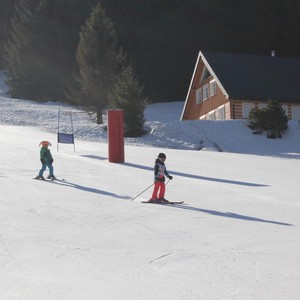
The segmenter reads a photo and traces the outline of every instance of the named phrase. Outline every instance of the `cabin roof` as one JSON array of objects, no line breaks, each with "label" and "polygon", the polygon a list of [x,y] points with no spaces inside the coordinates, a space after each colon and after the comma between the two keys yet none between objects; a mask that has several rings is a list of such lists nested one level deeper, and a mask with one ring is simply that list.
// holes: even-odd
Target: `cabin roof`
[{"label": "cabin roof", "polygon": [[208,69],[216,79],[225,93],[230,99],[251,100],[267,100],[269,99],[283,101],[295,101],[300,102],[300,59],[274,56],[269,56],[242,54],[225,53],[219,52],[202,51],[198,54],[204,62]]}]

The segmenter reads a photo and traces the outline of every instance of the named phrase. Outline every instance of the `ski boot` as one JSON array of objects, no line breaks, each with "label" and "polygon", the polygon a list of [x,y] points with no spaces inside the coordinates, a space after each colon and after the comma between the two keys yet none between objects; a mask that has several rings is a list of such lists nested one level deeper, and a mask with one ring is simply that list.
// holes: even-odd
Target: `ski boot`
[{"label": "ski boot", "polygon": [[158,199],[154,199],[150,198],[148,201],[148,202],[153,203],[158,203],[159,202]]},{"label": "ski boot", "polygon": [[156,200],[160,201],[158,202],[168,203],[169,201],[163,197]]}]

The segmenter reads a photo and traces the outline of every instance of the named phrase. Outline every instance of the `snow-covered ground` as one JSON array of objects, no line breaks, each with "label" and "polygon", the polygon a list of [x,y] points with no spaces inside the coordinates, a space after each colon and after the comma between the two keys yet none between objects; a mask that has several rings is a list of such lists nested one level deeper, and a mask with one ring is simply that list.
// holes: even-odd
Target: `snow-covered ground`
[{"label": "snow-covered ground", "polygon": [[[183,106],[183,102],[175,102],[171,103],[161,103],[149,105],[145,111],[145,117],[147,121],[144,128],[150,133],[140,138],[128,138],[124,140],[126,144],[131,145],[190,150],[195,150],[220,151],[249,154],[298,158],[299,157],[300,135],[300,125],[295,121],[289,121],[289,130],[283,138],[275,140],[268,139],[264,136],[259,136],[253,135],[251,131],[247,126],[247,122],[241,120],[219,121],[179,121]],[[0,124],[7,125],[13,125],[31,127],[36,127],[46,132],[57,133],[58,129],[58,113],[60,109],[60,132],[71,133],[71,121],[70,112],[72,112],[73,125],[75,140],[81,140],[107,143],[107,133],[105,126],[94,124],[95,115],[86,113],[85,111],[77,107],[71,107],[65,104],[52,102],[40,103],[34,101],[14,99],[9,98],[6,94],[8,90],[2,80],[3,76],[0,72]]]},{"label": "snow-covered ground", "polygon": [[[91,122],[90,117],[78,109],[55,103],[39,104],[35,102],[10,99],[6,94],[6,86],[0,83],[0,299],[36,300],[45,299],[89,299],[192,300],[196,299],[213,300],[300,300],[300,199],[299,173],[300,129],[296,122],[291,122],[289,131],[281,140],[271,140],[252,134],[243,121],[212,122],[178,122],[183,103],[152,104],[146,110],[148,135],[138,139],[126,139],[124,164],[108,163],[107,136],[102,127]],[[130,200],[152,184],[154,160],[159,152],[166,152],[169,172],[175,177],[167,185],[166,197],[175,201],[185,200],[184,204],[173,207],[140,203],[151,196],[151,188],[134,200]],[[65,181],[45,182],[32,180],[40,168],[38,143],[42,140],[51,140],[56,176]],[[64,112],[61,124],[65,130],[69,130],[68,112],[72,109],[76,144],[76,153],[71,145],[60,145],[60,151],[56,152],[57,113],[59,108]]]}]

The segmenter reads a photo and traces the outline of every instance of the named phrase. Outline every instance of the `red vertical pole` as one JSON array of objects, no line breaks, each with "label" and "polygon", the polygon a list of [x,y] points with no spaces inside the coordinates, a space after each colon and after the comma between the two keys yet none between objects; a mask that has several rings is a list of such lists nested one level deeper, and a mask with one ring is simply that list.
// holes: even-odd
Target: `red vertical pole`
[{"label": "red vertical pole", "polygon": [[119,109],[117,110],[108,110],[107,115],[108,113],[108,146],[109,162],[120,163],[124,162],[124,114],[123,110]]}]

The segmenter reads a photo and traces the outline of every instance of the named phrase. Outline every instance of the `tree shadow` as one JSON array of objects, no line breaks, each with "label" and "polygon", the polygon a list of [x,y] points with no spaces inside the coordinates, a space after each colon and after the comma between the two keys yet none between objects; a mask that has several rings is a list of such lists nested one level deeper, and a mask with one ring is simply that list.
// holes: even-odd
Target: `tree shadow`
[{"label": "tree shadow", "polygon": [[[191,174],[173,171],[170,171],[169,169],[170,174],[173,175],[189,178],[204,180],[218,182],[230,184],[240,185],[256,187],[266,187],[270,185],[268,185],[261,184],[255,183],[247,182],[231,180],[219,178],[209,177],[198,175]],[[125,166],[137,168],[145,170],[153,171],[153,168],[151,167],[141,165],[130,163],[124,163],[121,165],[125,165]]]},{"label": "tree shadow", "polygon": [[53,183],[64,186],[81,190],[87,192],[99,194],[125,200],[131,199],[131,197],[127,196],[123,196],[113,193],[90,187],[84,186],[67,181],[63,180],[54,180]]},{"label": "tree shadow", "polygon": [[276,221],[269,220],[248,216],[234,213],[230,212],[223,212],[212,210],[203,209],[186,205],[182,204],[184,205],[179,205],[171,206],[178,209],[182,209],[187,210],[200,212],[220,217],[224,217],[228,218],[237,219],[248,221],[260,222],[273,224],[277,225],[288,226],[293,226],[292,224]]}]

